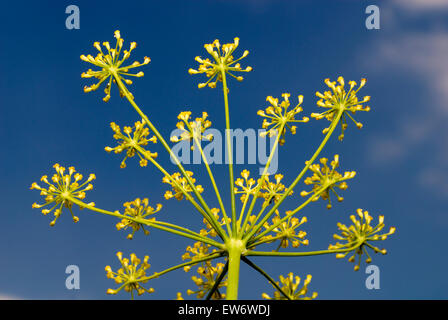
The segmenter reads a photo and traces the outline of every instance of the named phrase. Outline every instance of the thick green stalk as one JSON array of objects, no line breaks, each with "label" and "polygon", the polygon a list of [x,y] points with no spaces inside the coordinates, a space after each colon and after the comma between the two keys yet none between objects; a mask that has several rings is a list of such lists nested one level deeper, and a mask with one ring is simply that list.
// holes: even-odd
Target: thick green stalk
[{"label": "thick green stalk", "polygon": [[241,257],[241,251],[235,248],[228,251],[228,259],[229,264],[228,275],[228,280],[226,298],[228,300],[237,300],[238,296],[239,276]]},{"label": "thick green stalk", "polygon": [[228,300],[237,300],[238,296],[239,277],[240,265],[242,254],[246,249],[245,243],[240,239],[234,238],[230,238],[225,245],[225,249],[228,255],[228,261],[229,265],[228,270],[227,291],[226,298]]}]

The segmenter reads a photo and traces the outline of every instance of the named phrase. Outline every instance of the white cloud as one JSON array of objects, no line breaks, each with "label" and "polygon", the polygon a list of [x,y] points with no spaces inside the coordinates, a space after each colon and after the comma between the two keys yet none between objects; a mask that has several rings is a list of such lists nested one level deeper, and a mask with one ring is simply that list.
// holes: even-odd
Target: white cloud
[{"label": "white cloud", "polygon": [[414,11],[421,10],[435,10],[448,9],[448,1],[446,0],[393,0],[392,3],[396,6],[406,9]]},{"label": "white cloud", "polygon": [[443,120],[448,117],[448,30],[424,33],[411,33],[381,40],[369,49],[370,55],[369,61],[374,61],[372,72],[383,74],[399,70],[415,76],[416,84],[421,85],[421,95],[428,97],[427,101],[424,105],[404,106],[409,112],[404,114],[403,120],[399,125],[399,129],[408,143],[420,143],[425,141],[425,137],[432,135],[437,126],[446,124]]},{"label": "white cloud", "polygon": [[441,111],[448,112],[448,32],[444,31],[435,31],[437,32],[419,33],[411,33],[401,37],[398,39],[394,38],[385,40],[378,44],[378,48],[376,52],[378,55],[379,62],[386,66],[404,69],[414,72],[425,80],[430,85],[429,89],[433,91],[436,95],[437,100],[434,105],[438,107],[442,107]]},{"label": "white cloud", "polygon": [[[448,195],[448,128],[446,124],[448,119],[448,32],[439,28],[422,32],[409,31],[401,28],[409,21],[404,18],[400,18],[404,20],[395,21],[394,25],[368,49],[369,55],[369,61],[375,61],[373,72],[378,72],[379,76],[387,77],[391,73],[398,71],[406,75],[414,75],[415,85],[420,86],[418,94],[426,100],[425,104],[418,103],[400,107],[403,111],[403,115],[396,121],[394,129],[380,137],[372,137],[368,146],[368,154],[373,164],[380,165],[397,166],[407,160],[422,161],[417,169],[415,178],[417,183],[437,194],[444,196]],[[448,9],[448,0],[440,1],[421,1],[409,0],[403,1],[395,0],[394,5],[398,4],[409,9]],[[397,9],[391,6],[385,8],[393,14]],[[422,160],[422,152],[426,152],[426,160]],[[401,88],[402,92],[396,92],[406,96],[406,91]],[[395,14],[393,19],[400,19]]]}]

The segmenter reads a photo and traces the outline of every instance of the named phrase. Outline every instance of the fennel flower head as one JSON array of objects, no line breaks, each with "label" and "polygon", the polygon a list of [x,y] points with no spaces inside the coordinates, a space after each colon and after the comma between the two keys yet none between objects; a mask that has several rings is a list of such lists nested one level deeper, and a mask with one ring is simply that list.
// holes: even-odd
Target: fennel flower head
[{"label": "fennel flower head", "polygon": [[131,64],[124,65],[125,61],[129,59],[132,51],[136,48],[137,44],[136,42],[131,42],[130,45],[129,50],[122,50],[124,41],[120,34],[120,31],[116,30],[114,34],[116,41],[115,49],[111,47],[109,42],[103,42],[102,45],[106,49],[104,52],[99,42],[94,42],[93,46],[99,51],[95,58],[91,55],[80,55],[81,60],[92,64],[100,69],[94,70],[90,69],[82,73],[81,77],[86,78],[95,78],[99,81],[92,85],[83,87],[85,92],[89,92],[97,90],[103,82],[107,81],[107,83],[104,91],[106,95],[103,99],[103,101],[108,102],[110,98],[112,83],[116,83],[118,86],[120,94],[123,98],[127,92],[132,98],[132,95],[122,83],[125,83],[130,86],[133,82],[128,77],[143,77],[144,73],[140,71],[136,73],[131,73],[133,69],[147,64],[152,60],[148,57],[145,57],[142,63],[135,61]]}]

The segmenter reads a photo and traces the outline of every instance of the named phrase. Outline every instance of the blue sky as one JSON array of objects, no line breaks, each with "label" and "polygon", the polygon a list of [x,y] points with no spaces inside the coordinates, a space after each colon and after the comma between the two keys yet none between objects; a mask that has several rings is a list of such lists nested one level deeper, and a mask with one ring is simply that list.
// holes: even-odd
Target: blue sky
[{"label": "blue sky", "polygon": [[[115,284],[105,277],[104,265],[117,266],[116,251],[150,256],[151,270],[158,271],[178,263],[189,241],[153,230],[149,237],[137,236],[131,241],[115,229],[116,220],[84,211],[79,213],[80,221],[75,226],[65,211],[54,228],[49,226],[50,219],[31,209],[31,204],[40,200],[37,192],[29,191],[29,186],[44,174],[50,174],[54,163],[75,167],[81,174],[96,173],[97,179],[87,199],[106,209],[115,210],[136,197],[149,197],[151,204],[162,203],[161,220],[199,227],[201,219],[187,203],[163,200],[166,186],[161,183],[162,176],[152,167],[142,168],[131,158],[126,169],[118,168],[122,157],[104,152],[104,146],[114,144],[109,124],[111,120],[125,126],[139,119],[136,113],[114,90],[110,103],[102,103],[102,91],[86,94],[81,90],[86,83],[79,75],[90,66],[78,59],[81,54],[94,53],[93,41],[113,41],[113,31],[119,29],[126,42],[135,41],[139,44],[132,56],[139,60],[148,55],[153,61],[144,69],[145,77],[136,80],[131,87],[137,101],[166,138],[175,127],[177,114],[187,108],[197,115],[206,109],[215,128],[224,127],[224,110],[220,89],[196,89],[200,78],[188,75],[187,68],[196,67],[195,56],[207,54],[202,45],[218,38],[225,44],[238,35],[241,48],[251,50],[244,63],[255,68],[242,83],[231,82],[231,127],[236,128],[260,128],[261,121],[255,112],[266,105],[265,96],[289,92],[294,96],[303,93],[305,114],[317,111],[315,92],[325,90],[324,78],[369,79],[363,93],[371,96],[372,111],[356,116],[364,125],[362,131],[350,126],[343,142],[332,139],[322,155],[340,154],[342,168],[359,172],[344,195],[344,202],[327,211],[322,200],[306,208],[309,251],[327,248],[338,222],[349,223],[348,217],[359,207],[370,211],[375,217],[384,213],[387,225],[397,226],[397,233],[382,244],[390,252],[385,256],[374,255],[373,263],[381,269],[381,290],[366,290],[364,264],[359,272],[353,272],[353,265],[332,255],[317,257],[275,260],[261,257],[254,260],[275,276],[293,271],[299,275],[313,274],[310,291],[318,291],[320,299],[447,299],[446,249],[448,178],[447,128],[445,122],[448,116],[448,5],[443,0],[347,1],[322,0],[316,1],[222,1],[97,1],[8,3],[8,10],[0,11],[1,49],[0,94],[0,134],[2,142],[1,166],[0,297],[31,299],[106,299],[105,290]],[[321,140],[322,121],[311,121],[287,140],[279,155],[279,169],[290,183]],[[145,298],[173,299],[177,293],[194,287],[189,275],[179,270],[150,284],[157,292]],[[258,275],[243,266],[240,298],[257,299],[272,288]],[[381,9],[381,30],[366,30],[364,7],[376,3]],[[81,290],[70,291],[65,288],[65,267],[72,264],[79,265],[81,272]],[[81,13],[81,30],[66,30],[65,25],[65,7],[71,4],[79,5]],[[220,184],[227,190],[226,166],[214,166]],[[190,166],[205,187],[207,178],[201,166]],[[172,171],[176,170],[160,148],[161,161]],[[291,207],[299,200],[300,184],[294,197],[287,202]],[[214,201],[210,191],[205,199]],[[122,293],[117,298],[128,298]]]}]

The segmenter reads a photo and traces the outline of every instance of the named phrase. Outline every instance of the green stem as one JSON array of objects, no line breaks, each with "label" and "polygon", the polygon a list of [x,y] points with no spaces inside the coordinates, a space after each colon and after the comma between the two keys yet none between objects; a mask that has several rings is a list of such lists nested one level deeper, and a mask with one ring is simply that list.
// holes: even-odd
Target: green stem
[{"label": "green stem", "polygon": [[[253,248],[254,248],[265,243],[271,243],[279,239],[285,238],[284,237],[284,235],[279,235],[281,236],[278,236],[270,238],[263,240],[261,240],[257,242],[254,241],[255,239],[252,241],[248,242],[247,247],[248,249]],[[278,251],[277,249],[276,251]],[[257,238],[258,240],[258,237]],[[281,243],[280,244],[281,246]]]},{"label": "green stem", "polygon": [[[196,145],[199,149],[202,158],[204,162],[211,181],[216,195],[222,212],[227,229],[229,235],[231,235],[231,229],[230,224],[228,221],[228,217],[226,213],[224,205],[218,188],[215,181],[214,176],[208,163],[208,161],[204,153],[200,143],[197,138],[198,137],[194,137],[194,141],[195,141]],[[190,127],[188,123],[187,124],[188,128],[189,128],[193,135],[194,136],[194,132],[192,128]]]},{"label": "green stem", "polygon": [[260,211],[253,222],[253,224],[256,224],[256,221],[258,221],[262,215],[263,213],[269,205],[269,203],[272,199],[272,195],[269,199],[270,200],[265,201],[262,205],[262,207]]},{"label": "green stem", "polygon": [[241,257],[241,250],[238,248],[229,248],[228,251],[228,264],[229,262],[228,280],[226,298],[228,300],[237,300],[238,296],[239,276],[240,265]]},{"label": "green stem", "polygon": [[237,222],[236,213],[235,197],[234,184],[233,159],[232,144],[230,133],[230,121],[229,110],[228,95],[228,91],[226,79],[226,74],[224,66],[221,71],[222,82],[223,84],[223,92],[225,109],[226,125],[226,142],[227,150],[229,165],[229,171],[230,189],[231,199],[232,221],[232,233],[236,236],[236,226]]},{"label": "green stem", "polygon": [[182,227],[177,225],[162,221],[155,220],[150,222],[153,225],[158,225],[165,226],[171,228],[177,229],[184,232],[191,234],[195,236],[199,236],[201,235],[187,228]]},{"label": "green stem", "polygon": [[247,251],[244,256],[266,256],[287,257],[309,256],[311,256],[329,254],[333,254],[349,252],[357,248],[359,246],[353,246],[353,247],[345,249],[335,250],[322,250],[318,251],[300,252],[275,252],[271,251],[267,252],[259,251]]},{"label": "green stem", "polygon": [[[154,228],[158,229],[191,239],[207,243],[218,248],[223,249],[224,245],[217,242],[211,239],[202,236],[190,230],[188,232],[184,232],[179,230],[172,229],[144,219],[140,219],[124,215],[117,212],[113,212],[98,208],[87,204],[75,198],[69,197],[68,196],[67,200],[83,208],[88,209],[92,211],[123,219],[129,220],[138,223],[147,225]],[[177,226],[175,227],[185,229]]]},{"label": "green stem", "polygon": [[245,220],[243,224],[244,225],[241,225],[242,219],[244,215],[246,206],[247,206],[247,203],[250,197],[250,194],[248,193],[246,193],[246,196],[244,200],[243,205],[241,209],[240,215],[238,220],[237,231],[240,232],[243,227],[247,224],[247,221],[246,221],[249,217],[250,216],[246,216]]}]

